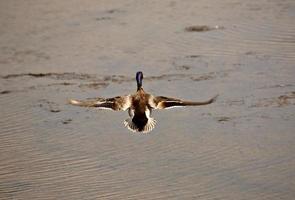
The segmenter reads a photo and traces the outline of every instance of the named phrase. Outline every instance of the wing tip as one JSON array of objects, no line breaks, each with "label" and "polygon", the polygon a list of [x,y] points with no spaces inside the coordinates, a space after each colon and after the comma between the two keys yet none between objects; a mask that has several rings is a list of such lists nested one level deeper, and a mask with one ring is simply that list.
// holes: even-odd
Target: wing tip
[{"label": "wing tip", "polygon": [[216,101],[219,95],[220,94],[218,94],[214,96],[211,100],[212,103]]},{"label": "wing tip", "polygon": [[81,102],[73,99],[69,99],[68,102],[69,104],[76,105],[80,105]]}]

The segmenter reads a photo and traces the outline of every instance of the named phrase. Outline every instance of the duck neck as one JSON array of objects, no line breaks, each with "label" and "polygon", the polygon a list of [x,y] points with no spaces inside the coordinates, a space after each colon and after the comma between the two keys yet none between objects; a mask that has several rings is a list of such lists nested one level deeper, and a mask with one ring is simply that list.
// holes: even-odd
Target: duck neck
[{"label": "duck neck", "polygon": [[142,88],[142,84],[138,84],[137,82],[137,91],[141,90]]},{"label": "duck neck", "polygon": [[142,87],[142,78],[138,77],[136,78],[137,84],[137,90],[140,90]]}]

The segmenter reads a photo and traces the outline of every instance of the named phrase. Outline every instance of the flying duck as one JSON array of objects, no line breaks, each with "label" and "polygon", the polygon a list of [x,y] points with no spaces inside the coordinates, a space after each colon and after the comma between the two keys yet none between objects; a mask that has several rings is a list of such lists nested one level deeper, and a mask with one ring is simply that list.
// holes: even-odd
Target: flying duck
[{"label": "flying duck", "polygon": [[161,96],[154,96],[150,94],[146,93],[142,87],[143,73],[141,72],[136,72],[137,91],[133,94],[132,94],[110,98],[93,98],[81,101],[77,100],[70,100],[69,103],[73,105],[85,107],[93,107],[101,109],[107,109],[117,111],[128,111],[130,117],[124,121],[124,125],[130,130],[134,132],[138,132],[147,133],[151,131],[155,126],[156,120],[151,117],[151,113],[153,109],[166,109],[175,107],[190,106],[198,106],[205,105],[213,103],[216,99],[218,95],[206,101],[198,102],[188,101],[184,101],[179,99]]}]

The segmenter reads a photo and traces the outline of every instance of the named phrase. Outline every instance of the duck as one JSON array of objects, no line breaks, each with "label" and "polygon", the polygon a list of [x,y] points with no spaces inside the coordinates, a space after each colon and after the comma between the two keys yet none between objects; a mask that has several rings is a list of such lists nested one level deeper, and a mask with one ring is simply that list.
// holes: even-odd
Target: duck
[{"label": "duck", "polygon": [[103,98],[99,97],[95,98],[89,98],[85,100],[78,100],[70,99],[69,102],[72,105],[84,107],[91,107],[101,109],[106,109],[116,111],[128,111],[129,117],[123,123],[131,132],[147,133],[153,130],[156,124],[156,120],[151,116],[152,110],[160,109],[168,109],[177,107],[194,106],[198,106],[207,105],[212,103],[216,101],[218,95],[215,96],[205,101],[186,101],[176,98],[167,97],[163,96],[154,96],[150,94],[145,92],[142,86],[143,80],[143,73],[140,71],[136,73],[137,89],[135,93],[126,95],[118,96],[110,98]]}]

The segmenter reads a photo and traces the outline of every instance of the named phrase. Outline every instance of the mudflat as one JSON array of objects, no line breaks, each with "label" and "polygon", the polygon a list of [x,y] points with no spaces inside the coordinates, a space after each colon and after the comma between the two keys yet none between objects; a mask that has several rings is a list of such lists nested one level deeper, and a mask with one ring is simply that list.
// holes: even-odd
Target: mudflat
[{"label": "mudflat", "polygon": [[[295,25],[294,21],[295,5],[294,0],[278,1],[259,0],[254,2],[238,0],[214,1],[173,1],[169,0],[155,1],[114,0],[96,1],[90,0],[58,1],[54,0],[32,1],[2,0],[0,7],[0,199],[202,199],[231,199],[235,200],[250,199],[255,200],[268,199],[293,199],[295,195],[295,78]],[[180,108],[152,112],[158,123],[150,134],[135,134],[127,130],[122,123],[129,115],[125,112],[114,112],[76,107],[67,104],[68,98],[83,99],[90,97],[110,97],[131,93],[136,90],[135,73],[140,70],[144,72],[144,89],[153,94],[200,101],[219,93],[218,100],[213,104],[201,107]]]}]

